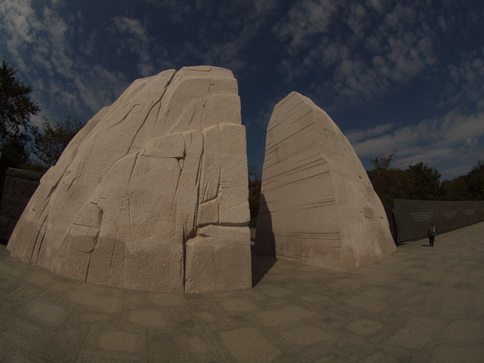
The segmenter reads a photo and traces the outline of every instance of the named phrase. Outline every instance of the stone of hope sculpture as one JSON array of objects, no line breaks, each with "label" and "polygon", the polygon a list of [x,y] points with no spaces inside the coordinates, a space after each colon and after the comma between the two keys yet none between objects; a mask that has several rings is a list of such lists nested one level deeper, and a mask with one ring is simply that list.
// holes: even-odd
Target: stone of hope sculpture
[{"label": "stone of hope sculpture", "polygon": [[20,219],[8,244],[12,257],[73,279],[118,287],[151,291],[191,292],[210,292],[251,288],[251,267],[245,126],[241,125],[240,102],[237,83],[231,71],[217,67],[199,66],[165,71],[155,76],[137,80],[110,106],[100,110],[72,140],[55,166],[46,173]]},{"label": "stone of hope sculpture", "polygon": [[[237,82],[230,70],[209,66],[198,66],[165,71],[155,76],[137,80],[110,106],[99,111],[72,140],[54,167],[47,172],[23,213],[8,243],[11,256],[69,278],[116,287],[148,291],[198,293],[248,289],[252,287],[245,127],[241,123],[240,103]],[[268,127],[262,187],[262,197],[255,250],[300,262],[331,269],[344,270],[375,261],[395,250],[381,204],[373,190],[362,165],[348,141],[326,114],[307,98],[296,93],[292,93],[276,106]]]},{"label": "stone of hope sculpture", "polygon": [[344,271],[374,262],[395,251],[396,247],[393,241],[384,209],[369,180],[366,172],[350,143],[330,117],[310,99],[296,92],[292,92],[275,106],[267,130],[265,153],[255,247],[256,252],[274,255],[279,258],[338,271]]}]

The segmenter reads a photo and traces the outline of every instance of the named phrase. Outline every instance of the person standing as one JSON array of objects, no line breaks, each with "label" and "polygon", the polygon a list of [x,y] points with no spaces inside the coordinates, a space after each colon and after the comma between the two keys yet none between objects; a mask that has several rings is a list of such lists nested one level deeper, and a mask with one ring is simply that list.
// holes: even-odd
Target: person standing
[{"label": "person standing", "polygon": [[429,239],[429,243],[432,248],[434,246],[434,242],[437,229],[435,225],[432,223],[430,223],[430,226],[427,232],[428,237]]}]

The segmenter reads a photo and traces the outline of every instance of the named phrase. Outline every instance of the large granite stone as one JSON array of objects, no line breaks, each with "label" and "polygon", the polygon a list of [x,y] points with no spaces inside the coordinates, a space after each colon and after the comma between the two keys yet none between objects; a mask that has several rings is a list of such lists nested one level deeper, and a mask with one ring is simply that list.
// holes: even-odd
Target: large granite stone
[{"label": "large granite stone", "polygon": [[109,107],[104,108],[89,121],[68,146],[55,166],[46,173],[18,223],[8,244],[12,257],[74,279],[112,286],[150,291],[201,292],[236,290],[251,288],[251,269],[245,127],[241,125],[240,102],[237,90],[237,82],[229,70],[207,66],[199,66],[165,71],[155,76],[137,80]]},{"label": "large granite stone", "polygon": [[293,91],[276,105],[268,125],[258,221],[254,251],[306,264],[341,271],[365,265],[393,252],[396,248],[390,233],[388,222],[382,205],[372,186],[362,165],[349,142],[329,116],[308,98]]}]

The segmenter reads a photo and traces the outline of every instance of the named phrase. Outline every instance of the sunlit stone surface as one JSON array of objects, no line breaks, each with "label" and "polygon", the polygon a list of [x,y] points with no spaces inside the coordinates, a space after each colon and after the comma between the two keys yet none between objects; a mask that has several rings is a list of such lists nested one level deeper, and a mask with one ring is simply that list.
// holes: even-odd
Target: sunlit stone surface
[{"label": "sunlit stone surface", "polygon": [[257,252],[268,254],[306,264],[341,271],[365,265],[393,252],[395,248],[382,204],[373,189],[362,165],[349,142],[329,116],[308,98],[293,91],[276,105],[268,125],[262,183],[262,191],[257,228],[255,248]]},{"label": "sunlit stone surface", "polygon": [[74,279],[112,286],[150,291],[205,292],[245,289],[251,287],[250,236],[248,227],[249,211],[247,200],[247,169],[245,129],[241,124],[240,105],[236,81],[231,72],[222,68],[199,66],[165,71],[155,76],[135,81],[114,104],[95,115],[71,142],[56,165],[47,172],[18,223],[8,245],[13,257]]}]

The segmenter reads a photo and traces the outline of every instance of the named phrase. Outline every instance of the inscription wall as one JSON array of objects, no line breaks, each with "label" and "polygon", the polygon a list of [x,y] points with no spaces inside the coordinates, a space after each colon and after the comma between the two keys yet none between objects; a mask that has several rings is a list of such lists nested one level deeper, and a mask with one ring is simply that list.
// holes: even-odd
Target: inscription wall
[{"label": "inscription wall", "polygon": [[484,221],[484,201],[431,201],[415,200],[395,199],[395,217],[399,242],[426,237],[426,232],[430,223],[434,223],[437,227],[439,233],[455,229],[482,221]]}]

